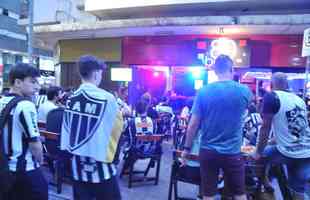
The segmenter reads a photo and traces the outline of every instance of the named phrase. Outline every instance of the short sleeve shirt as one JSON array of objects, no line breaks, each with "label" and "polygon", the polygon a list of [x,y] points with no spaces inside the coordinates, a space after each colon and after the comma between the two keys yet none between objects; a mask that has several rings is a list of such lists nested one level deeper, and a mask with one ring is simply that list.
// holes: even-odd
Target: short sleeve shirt
[{"label": "short sleeve shirt", "polygon": [[201,148],[217,151],[218,153],[227,154],[239,154],[242,142],[242,136],[243,118],[246,112],[246,110],[252,98],[252,92],[245,86],[233,81],[218,81],[220,82],[211,83],[200,90],[194,102],[192,110],[192,114],[200,117],[201,121],[202,136],[201,137]]},{"label": "short sleeve shirt", "polygon": [[[10,159],[9,164],[10,171],[29,171],[35,169],[39,167],[39,163],[34,159],[28,147],[28,143],[31,142],[38,141],[40,136],[37,123],[37,113],[34,102],[24,100],[18,103],[16,107],[11,111],[11,115],[8,120],[5,126],[4,131],[5,152],[8,153]],[[13,95],[9,95],[2,98],[0,101],[1,111],[5,106],[5,105],[11,101],[14,97]]]}]

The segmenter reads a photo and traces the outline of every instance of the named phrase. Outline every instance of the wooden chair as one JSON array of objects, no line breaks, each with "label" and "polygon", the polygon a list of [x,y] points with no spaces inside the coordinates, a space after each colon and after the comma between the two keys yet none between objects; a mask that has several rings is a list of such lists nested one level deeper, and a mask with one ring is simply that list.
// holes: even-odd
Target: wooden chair
[{"label": "wooden chair", "polygon": [[[57,193],[61,193],[62,191],[62,186],[64,174],[64,164],[60,158],[59,159],[59,155],[55,155],[55,153],[50,153],[49,148],[47,148],[47,151],[45,155],[46,158],[51,160],[54,161],[55,174],[54,174],[56,182]],[[44,136],[45,143],[49,141],[53,142],[57,144],[59,143],[60,138],[60,134],[52,132],[49,132],[44,130],[40,130],[40,134],[43,138]],[[56,148],[58,148],[57,146]]]},{"label": "wooden chair", "polygon": [[[198,171],[199,175],[199,179],[190,177],[187,177],[183,172],[187,169],[185,168],[189,169],[188,166],[181,166],[180,160],[182,151],[176,149],[173,153],[173,160],[170,178],[168,197],[168,200],[172,200],[172,196],[174,196],[174,200],[196,200],[196,198],[191,198],[179,197],[178,192],[178,182],[183,182],[192,184],[196,185],[200,187],[200,174]],[[188,154],[186,158],[187,160],[192,161],[199,161],[199,159],[198,155],[190,154]],[[199,167],[197,170],[199,171]]]},{"label": "wooden chair", "polygon": [[38,127],[41,131],[42,128],[42,130],[46,130],[46,123],[41,121],[38,121]]},{"label": "wooden chair", "polygon": [[[125,163],[120,174],[120,178],[122,178],[124,174],[125,175],[129,175],[128,182],[128,188],[132,188],[132,183],[137,182],[154,181],[154,184],[157,185],[159,180],[160,166],[162,153],[161,150],[161,143],[163,139],[165,136],[161,134],[156,134],[152,135],[136,135],[136,141],[147,142],[154,142],[158,143],[159,146],[160,144],[160,152],[157,152],[153,154],[146,155],[136,154],[134,147],[133,147],[129,149],[127,157],[125,159]],[[141,160],[142,159],[150,159],[149,163],[145,171],[135,171],[134,169],[134,165],[137,160]],[[155,177],[147,177],[148,174],[154,163],[156,166],[156,172]],[[143,174],[143,178],[134,178],[134,174]],[[126,164],[126,159],[133,159],[131,163],[130,161],[128,167]]]}]

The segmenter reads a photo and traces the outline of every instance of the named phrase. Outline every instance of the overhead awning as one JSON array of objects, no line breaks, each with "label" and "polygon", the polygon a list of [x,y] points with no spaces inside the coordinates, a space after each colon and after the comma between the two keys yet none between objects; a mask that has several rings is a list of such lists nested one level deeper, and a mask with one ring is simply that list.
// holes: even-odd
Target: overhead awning
[{"label": "overhead awning", "polygon": [[85,0],[85,10],[103,19],[122,19],[135,18],[158,17],[195,16],[225,15],[240,16],[238,15],[269,14],[278,14],[309,13],[310,5],[308,0],[281,0],[281,4],[279,1],[271,1],[263,0],[259,1],[249,0],[133,0],[115,0],[111,1],[93,0]]}]

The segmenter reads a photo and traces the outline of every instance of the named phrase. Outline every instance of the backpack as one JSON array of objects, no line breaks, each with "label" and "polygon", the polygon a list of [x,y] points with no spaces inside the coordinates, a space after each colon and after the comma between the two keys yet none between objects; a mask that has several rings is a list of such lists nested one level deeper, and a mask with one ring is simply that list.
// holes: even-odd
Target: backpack
[{"label": "backpack", "polygon": [[18,103],[24,100],[29,100],[28,98],[17,96],[12,99],[3,109],[0,115],[0,199],[8,192],[12,185],[14,180],[13,174],[9,172],[9,167],[8,162],[9,158],[7,154],[5,153],[4,144],[4,139],[3,130],[6,123],[12,110],[12,109],[16,107]]}]

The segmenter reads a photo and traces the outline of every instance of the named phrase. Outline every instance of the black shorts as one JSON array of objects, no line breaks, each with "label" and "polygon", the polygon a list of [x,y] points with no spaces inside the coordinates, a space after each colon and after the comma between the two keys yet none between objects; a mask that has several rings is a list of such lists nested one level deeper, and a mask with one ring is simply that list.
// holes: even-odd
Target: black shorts
[{"label": "black shorts", "polygon": [[224,173],[225,187],[230,191],[232,195],[241,195],[245,194],[245,174],[244,161],[242,155],[238,154],[239,155],[231,155],[221,154],[214,151],[205,149],[200,149],[200,167],[202,190],[202,195],[209,197],[213,196],[217,194],[217,188],[218,180],[220,169],[222,169]]},{"label": "black shorts", "polygon": [[14,182],[10,191],[8,195],[10,200],[48,200],[48,185],[46,180],[43,175],[40,168],[38,168],[33,170],[25,172],[20,172],[14,173],[15,178],[15,182]]},{"label": "black shorts", "polygon": [[95,198],[95,199],[110,200],[121,200],[121,196],[119,187],[116,176],[113,176],[112,178],[100,183],[93,183],[85,182],[73,181],[73,192],[74,200],[91,200]]},{"label": "black shorts", "polygon": [[200,168],[200,167],[183,166],[181,168],[180,166],[179,172],[179,176],[185,178],[183,179],[189,180],[193,183],[201,184],[199,183],[201,183]]}]

